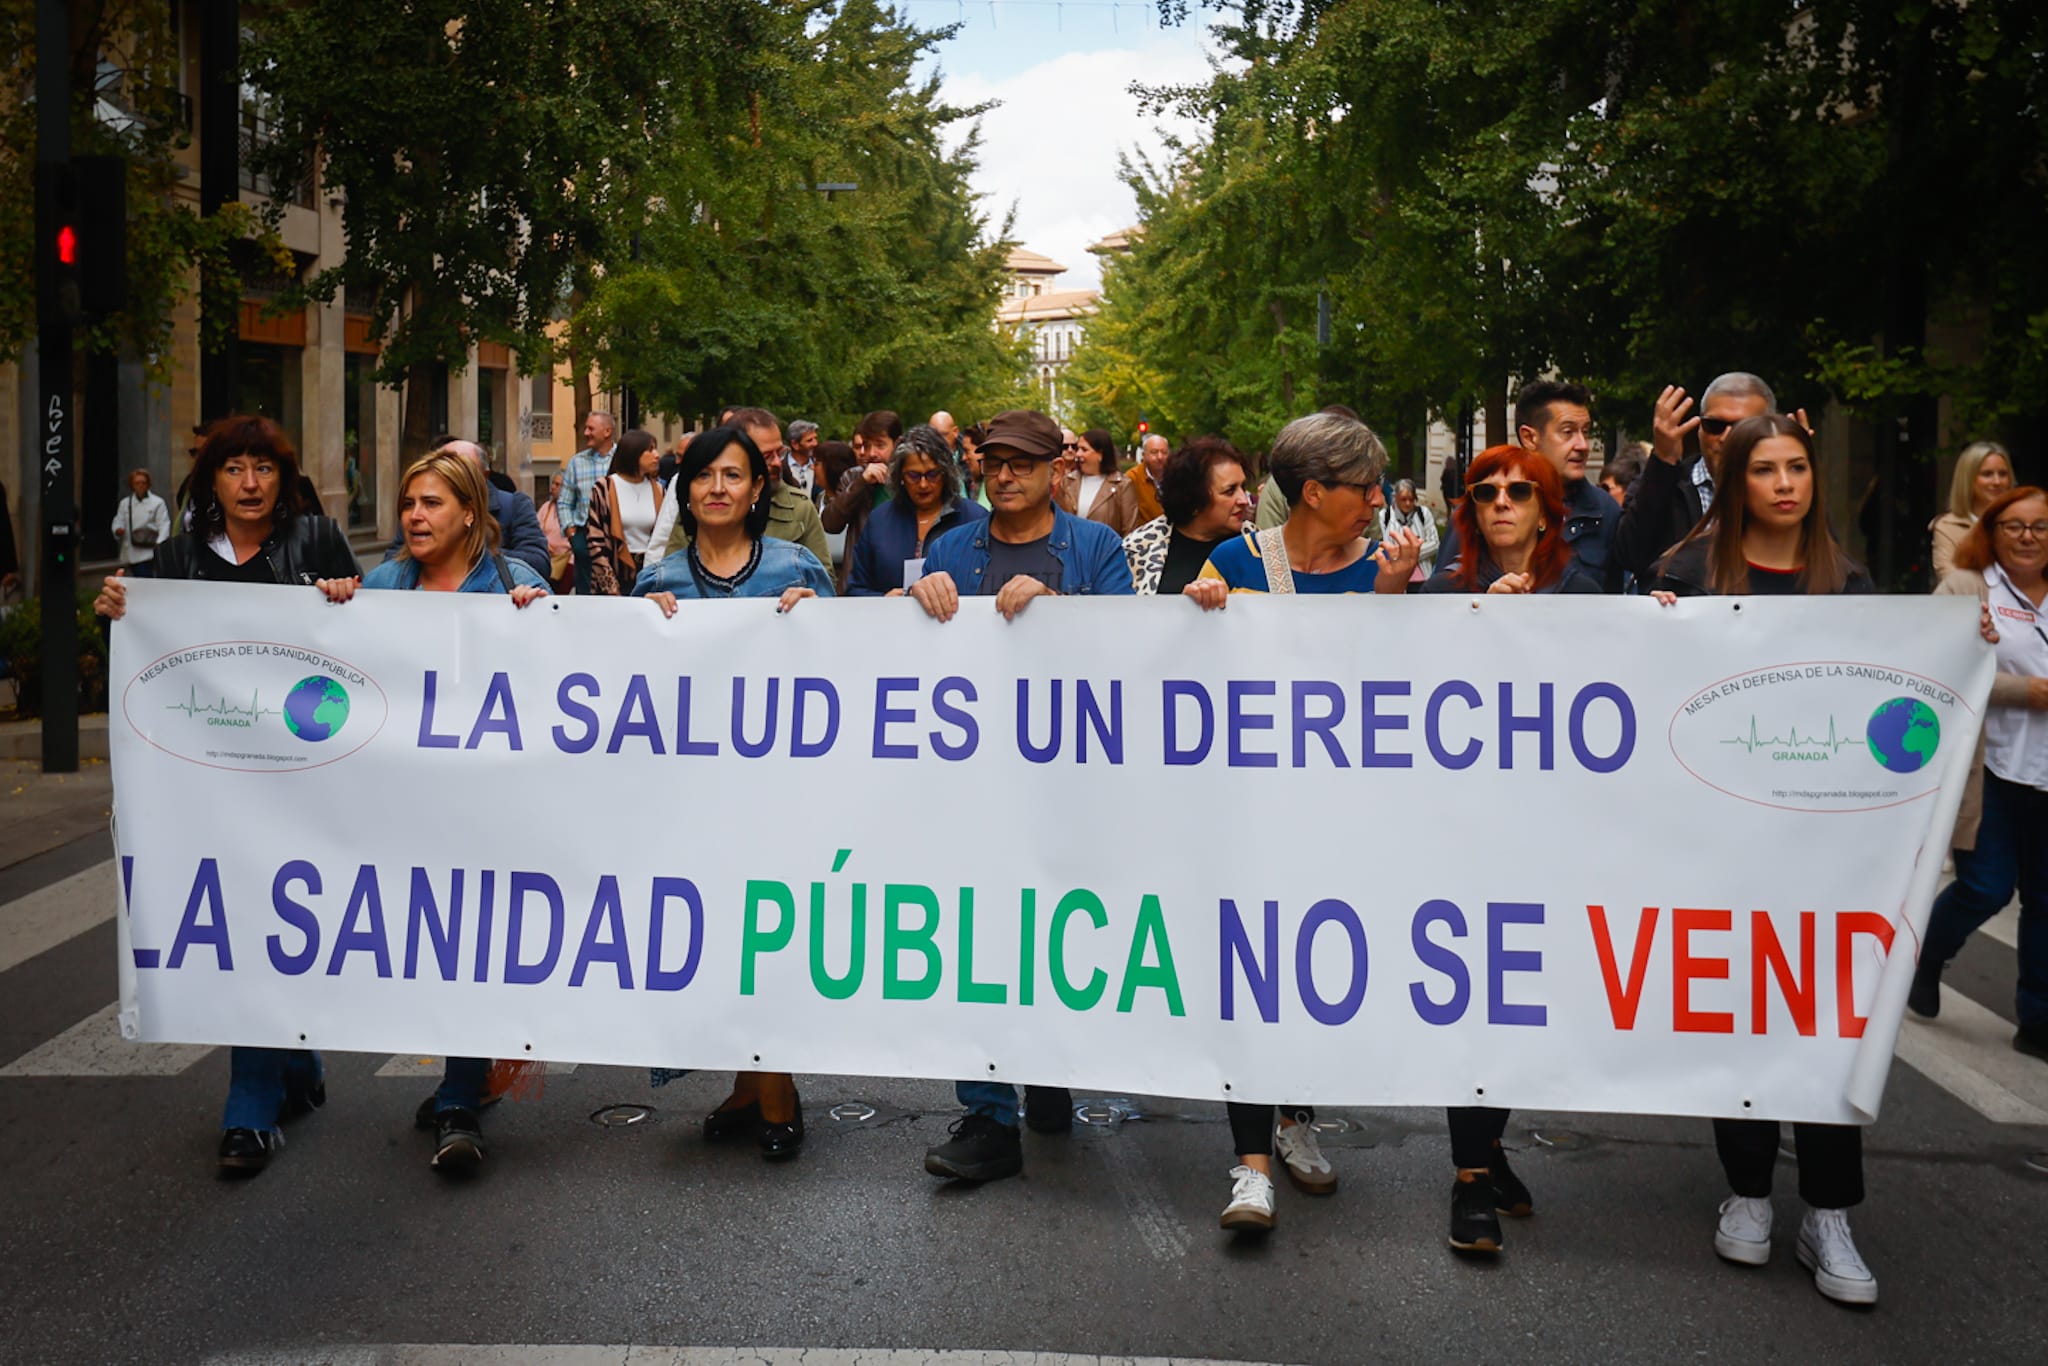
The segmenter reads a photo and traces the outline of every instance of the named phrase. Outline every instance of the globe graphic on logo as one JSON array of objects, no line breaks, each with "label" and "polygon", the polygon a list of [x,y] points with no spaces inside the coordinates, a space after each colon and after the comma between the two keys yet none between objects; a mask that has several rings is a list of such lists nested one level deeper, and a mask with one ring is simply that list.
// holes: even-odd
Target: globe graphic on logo
[{"label": "globe graphic on logo", "polygon": [[1866,739],[1872,755],[1884,768],[1895,773],[1908,774],[1919,771],[1932,759],[1940,742],[1940,723],[1934,711],[1921,700],[1899,696],[1883,703],[1871,715],[1866,728]]},{"label": "globe graphic on logo", "polygon": [[348,718],[350,707],[348,694],[337,681],[327,677],[313,676],[300,680],[287,695],[282,709],[286,723],[293,734],[305,741],[320,742],[329,739],[341,729]]}]

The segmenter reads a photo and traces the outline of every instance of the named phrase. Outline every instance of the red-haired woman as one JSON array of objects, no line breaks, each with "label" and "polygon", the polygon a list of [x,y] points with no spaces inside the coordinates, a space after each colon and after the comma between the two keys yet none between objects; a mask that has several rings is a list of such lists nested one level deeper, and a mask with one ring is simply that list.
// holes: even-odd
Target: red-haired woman
[{"label": "red-haired woman", "polygon": [[[1562,480],[1547,457],[1518,446],[1492,446],[1475,457],[1467,472],[1465,494],[1452,508],[1458,558],[1440,567],[1424,586],[1424,593],[1526,594],[1531,593],[1601,593],[1601,583],[1575,560],[1563,533],[1566,515]],[[1512,1170],[1500,1143],[1510,1111],[1488,1107],[1458,1107],[1447,1110],[1455,1175],[1451,1202],[1450,1247],[1463,1253],[1495,1254],[1503,1245],[1498,1215],[1526,1216],[1532,1212],[1532,1194]]]},{"label": "red-haired woman", "polygon": [[1952,840],[1957,876],[1932,907],[1908,1005],[1924,1018],[1939,1015],[1941,971],[1977,928],[2007,905],[2017,889],[2020,898],[2014,1049],[2048,1062],[2048,628],[2048,489],[2024,485],[1991,499],[1953,548],[1953,566],[1936,587],[1937,595],[1975,595],[1994,616],[1998,664],[1977,761]]},{"label": "red-haired woman", "polygon": [[1575,560],[1563,533],[1566,515],[1562,480],[1547,458],[1518,446],[1500,445],[1483,451],[1468,469],[1465,495],[1452,509],[1458,559],[1439,568],[1423,587],[1429,593],[1601,593],[1601,582]]},{"label": "red-haired woman", "polygon": [[[1705,516],[1659,565],[1654,596],[1668,607],[1678,596],[1867,594],[1876,591],[1871,577],[1836,545],[1820,495],[1815,442],[1802,423],[1779,414],[1745,418],[1730,431],[1720,453],[1714,496]],[[1818,1290],[1842,1304],[1871,1305],[1877,1300],[1877,1282],[1859,1255],[1846,1213],[1864,1198],[1861,1128],[1851,1125],[1800,1122],[1793,1125],[1801,1195],[1809,1208],[1796,1239],[1795,1255],[1814,1275]],[[1777,1120],[1716,1118],[1713,1123],[1717,1150],[1733,1192],[1721,1205],[1714,1248],[1724,1261],[1760,1267],[1770,1256],[1773,1219],[1770,1187],[1781,1132]]]}]

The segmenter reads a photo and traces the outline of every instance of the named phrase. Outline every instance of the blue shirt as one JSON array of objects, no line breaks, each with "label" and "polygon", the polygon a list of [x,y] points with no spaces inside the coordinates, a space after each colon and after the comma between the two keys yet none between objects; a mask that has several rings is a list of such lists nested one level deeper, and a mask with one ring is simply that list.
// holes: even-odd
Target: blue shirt
[{"label": "blue shirt", "polygon": [[[382,562],[363,575],[362,587],[368,589],[416,590],[419,586],[421,573],[419,564],[408,556]],[[501,577],[491,556],[487,554],[474,566],[457,591],[464,593],[502,593],[506,591]],[[546,588],[546,581],[520,560],[507,556],[501,557],[512,577],[513,585]]]},{"label": "blue shirt", "polygon": [[630,593],[635,597],[655,592],[670,592],[680,599],[779,597],[788,587],[812,588],[821,597],[834,597],[832,576],[809,550],[791,542],[764,535],[760,542],[762,556],[751,574],[727,593],[706,582],[700,584],[690,565],[688,553],[674,553],[642,570]]},{"label": "blue shirt", "polygon": [[[848,596],[878,596],[904,587],[904,562],[917,556],[916,510],[908,498],[893,498],[872,510],[856,545],[848,582]],[[964,499],[958,498],[943,512],[925,539],[928,551],[940,535],[956,527],[988,520],[988,510]]]},{"label": "blue shirt", "polygon": [[[1230,592],[1266,594],[1269,590],[1265,566],[1249,535],[1237,535],[1224,540],[1214,548],[1200,577],[1224,581]],[[1366,550],[1351,564],[1335,571],[1315,573],[1292,569],[1292,582],[1296,594],[1358,594],[1375,592],[1378,566],[1372,556],[1377,548],[1377,543],[1369,543]]]},{"label": "blue shirt", "polygon": [[[1121,537],[1107,525],[1077,518],[1053,504],[1054,522],[1049,538],[1049,549],[1061,563],[1063,595],[1136,595]],[[991,521],[979,520],[956,527],[927,541],[925,574],[949,573],[962,596],[986,595],[996,590],[983,587],[990,561]]]}]

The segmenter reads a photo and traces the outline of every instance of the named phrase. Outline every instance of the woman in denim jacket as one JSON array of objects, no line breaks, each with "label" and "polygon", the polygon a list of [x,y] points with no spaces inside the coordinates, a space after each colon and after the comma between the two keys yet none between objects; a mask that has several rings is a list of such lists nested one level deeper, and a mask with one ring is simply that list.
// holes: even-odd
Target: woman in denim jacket
[{"label": "woman in denim jacket", "polygon": [[765,459],[751,438],[739,427],[723,426],[696,435],[687,448],[678,467],[677,489],[684,500],[677,517],[691,538],[682,554],[671,554],[641,572],[631,594],[653,598],[671,616],[679,599],[776,597],[785,612],[805,597],[834,596],[831,574],[807,548],[765,535],[770,487]]},{"label": "woman in denim jacket", "polygon": [[[764,456],[745,431],[730,426],[714,428],[691,439],[677,472],[678,518],[691,537],[687,547],[643,571],[632,593],[654,600],[671,617],[681,599],[776,598],[778,612],[787,612],[805,598],[834,596],[830,573],[807,548],[765,535],[771,486]],[[703,1133],[711,1141],[752,1138],[769,1161],[794,1157],[805,1137],[800,1098],[790,1074],[741,1071],[728,1098],[706,1117]],[[652,1077],[657,1085],[684,1074],[678,1070],[657,1069]]]}]

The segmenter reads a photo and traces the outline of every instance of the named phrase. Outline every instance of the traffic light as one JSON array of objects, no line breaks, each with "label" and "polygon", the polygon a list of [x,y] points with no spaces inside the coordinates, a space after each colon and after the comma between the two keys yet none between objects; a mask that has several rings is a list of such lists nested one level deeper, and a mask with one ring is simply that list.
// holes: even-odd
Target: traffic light
[{"label": "traffic light", "polygon": [[1149,423],[1147,419],[1141,415],[1138,424],[1138,431],[1141,437],[1149,432]]}]

